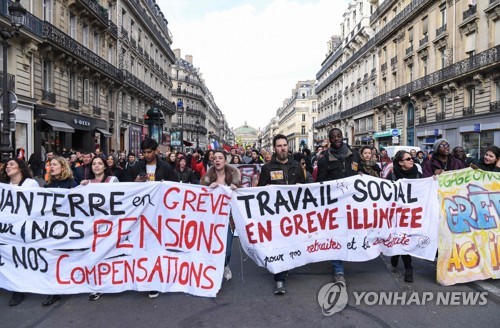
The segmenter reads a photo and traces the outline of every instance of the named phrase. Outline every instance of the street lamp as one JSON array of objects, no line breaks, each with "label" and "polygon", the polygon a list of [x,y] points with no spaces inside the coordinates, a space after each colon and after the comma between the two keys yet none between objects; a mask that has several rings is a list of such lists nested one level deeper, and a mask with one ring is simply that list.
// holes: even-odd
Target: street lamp
[{"label": "street lamp", "polygon": [[178,122],[179,120],[181,124],[180,139],[181,139],[180,142],[181,152],[183,152],[183,132],[184,128],[183,113],[184,115],[183,100],[181,99],[177,102],[178,118]]},{"label": "street lamp", "polygon": [[0,29],[0,34],[2,39],[3,53],[3,112],[2,121],[3,125],[2,132],[2,136],[0,150],[2,154],[2,159],[8,159],[13,149],[11,145],[10,136],[10,107],[8,91],[8,73],[7,75],[8,67],[7,63],[8,49],[9,45],[8,40],[15,36],[21,27],[24,25],[26,16],[26,9],[20,4],[20,0],[16,0],[16,2],[10,4],[8,8],[11,19],[11,24],[15,31],[5,28]]},{"label": "street lamp", "polygon": [[388,99],[388,104],[389,108],[393,114],[393,126],[390,127],[392,128],[396,128],[396,116],[397,112],[401,107],[401,98],[398,96],[397,96],[393,98],[392,97]]},{"label": "street lamp", "polygon": [[199,137],[200,125],[199,127],[200,122],[198,118],[195,123],[196,123],[196,149],[199,149]]}]

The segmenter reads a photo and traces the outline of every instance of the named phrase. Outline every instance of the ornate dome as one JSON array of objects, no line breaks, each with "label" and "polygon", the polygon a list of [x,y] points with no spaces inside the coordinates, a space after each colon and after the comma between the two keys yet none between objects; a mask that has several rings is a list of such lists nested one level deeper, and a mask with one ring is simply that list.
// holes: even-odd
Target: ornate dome
[{"label": "ornate dome", "polygon": [[244,125],[240,127],[233,129],[233,133],[236,135],[253,135],[257,136],[259,134],[259,130],[256,129],[252,127],[248,126],[247,122],[245,121]]}]

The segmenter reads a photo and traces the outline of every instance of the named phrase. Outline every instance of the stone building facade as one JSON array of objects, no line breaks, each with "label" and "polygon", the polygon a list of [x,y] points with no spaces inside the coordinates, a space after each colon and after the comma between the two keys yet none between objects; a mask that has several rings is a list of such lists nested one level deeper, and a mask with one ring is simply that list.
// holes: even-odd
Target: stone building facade
[{"label": "stone building facade", "polygon": [[319,99],[318,121],[314,125],[324,139],[331,127],[341,127],[349,144],[368,144],[379,146],[396,144],[413,145],[428,149],[437,138],[445,137],[453,146],[461,144],[473,157],[492,144],[500,144],[500,77],[497,72],[500,65],[500,1],[496,0],[398,0],[353,0],[345,13],[340,36],[332,38],[330,51],[317,75],[318,85],[316,89]]}]

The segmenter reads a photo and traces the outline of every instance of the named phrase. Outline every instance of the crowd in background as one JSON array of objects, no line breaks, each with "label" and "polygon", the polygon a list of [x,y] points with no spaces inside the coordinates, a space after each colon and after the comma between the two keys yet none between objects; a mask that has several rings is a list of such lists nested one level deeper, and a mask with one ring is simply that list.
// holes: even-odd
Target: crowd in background
[{"label": "crowd in background", "polygon": [[[437,140],[428,154],[414,150],[397,152],[393,158],[389,157],[386,150],[382,147],[378,149],[370,146],[352,147],[344,143],[341,131],[333,128],[329,134],[329,147],[317,147],[315,154],[306,148],[299,152],[292,153],[288,151],[288,142],[285,136],[277,135],[273,141],[273,152],[263,149],[235,147],[225,150],[197,150],[193,152],[170,151],[165,153],[159,152],[157,142],[152,139],[145,139],[141,144],[141,153],[137,153],[111,150],[109,154],[105,154],[97,147],[94,152],[71,149],[60,154],[49,151],[44,152],[41,157],[32,154],[26,162],[24,155],[9,159],[1,163],[0,172],[0,182],[20,186],[43,186],[47,188],[70,188],[91,183],[143,182],[150,181],[170,181],[193,184],[202,184],[214,188],[218,185],[225,185],[236,188],[241,186],[241,177],[236,169],[231,169],[231,164],[263,164],[258,185],[308,183],[335,180],[358,174],[365,174],[371,176],[396,180],[406,178],[413,179],[438,175],[445,171],[456,170],[467,167],[489,171],[500,172],[500,149],[495,146],[488,147],[478,163],[472,162],[461,147],[452,147],[445,139]],[[234,225],[231,221],[227,242],[228,246],[224,274],[226,280],[231,279],[231,272],[229,268],[230,250]],[[411,258],[408,254],[402,256],[405,269],[404,281],[413,282]],[[286,272],[275,275],[276,287],[275,294],[280,295],[285,293],[285,283]],[[342,261],[332,261],[336,281],[345,281]],[[24,300],[24,293],[13,293],[10,305],[17,305]],[[60,295],[48,295],[42,305],[50,305],[59,300]],[[92,293],[88,298],[94,302],[102,295],[98,293]],[[392,266],[397,267],[399,255],[391,259]],[[149,297],[157,297],[159,293],[151,290]],[[271,174],[272,170],[281,174]]]}]

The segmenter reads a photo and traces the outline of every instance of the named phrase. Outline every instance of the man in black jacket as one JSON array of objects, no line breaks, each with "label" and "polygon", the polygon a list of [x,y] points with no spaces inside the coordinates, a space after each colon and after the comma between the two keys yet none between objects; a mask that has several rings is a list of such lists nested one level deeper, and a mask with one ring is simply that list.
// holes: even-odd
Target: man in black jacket
[{"label": "man in black jacket", "polygon": [[128,166],[127,171],[128,181],[140,182],[153,181],[177,181],[175,172],[171,166],[163,160],[162,162],[156,152],[158,144],[154,139],[148,138],[141,141],[141,149],[144,159],[139,161],[134,165]]},{"label": "man in black jacket", "polygon": [[[170,181],[177,182],[176,175],[172,167],[166,162],[161,160],[157,154],[158,143],[154,139],[148,138],[141,141],[141,149],[144,159],[139,161],[134,165],[128,166],[126,176],[128,181],[138,182],[157,181]],[[149,298],[155,298],[159,296],[159,291],[149,291]]]},{"label": "man in black jacket", "polygon": [[[359,174],[358,173],[359,154],[351,150],[351,149],[348,145],[344,143],[342,132],[339,128],[332,128],[329,132],[329,137],[330,147],[326,150],[325,154],[318,162],[318,172],[316,182],[321,182],[342,179]],[[344,276],[344,268],[341,260],[333,260],[332,264],[336,282],[339,281],[346,283]]]},{"label": "man in black jacket", "polygon": [[[288,152],[288,144],[286,136],[279,134],[273,138],[273,143],[274,153],[271,161],[262,167],[259,179],[258,186],[275,185],[289,185],[301,183],[305,183],[305,176],[300,164],[291,157]],[[274,275],[274,279],[276,284],[275,295],[281,295],[285,294],[285,282],[288,272],[286,271]]]}]

